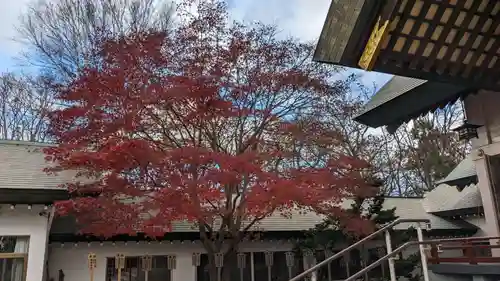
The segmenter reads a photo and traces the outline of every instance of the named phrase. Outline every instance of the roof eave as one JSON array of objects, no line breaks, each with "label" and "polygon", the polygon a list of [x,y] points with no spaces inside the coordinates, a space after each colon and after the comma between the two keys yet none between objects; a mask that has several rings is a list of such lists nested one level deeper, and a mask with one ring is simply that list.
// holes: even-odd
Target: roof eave
[{"label": "roof eave", "polygon": [[460,209],[444,210],[440,211],[432,212],[433,215],[435,215],[443,217],[452,218],[458,216],[483,216],[484,214],[483,215],[484,210],[482,206],[478,206],[476,207],[464,208]]},{"label": "roof eave", "polygon": [[478,183],[478,179],[477,175],[472,175],[474,176],[469,176],[452,180],[443,180],[436,182],[437,185],[442,184],[446,184],[451,186],[455,186],[459,191],[461,191],[466,187],[472,184],[476,184]]},{"label": "roof eave", "polygon": [[0,188],[0,204],[10,204],[14,205],[18,204],[39,205],[50,205],[58,201],[65,200],[69,199],[69,194],[67,190],[63,189],[51,189],[47,188],[45,189],[23,188]]},{"label": "roof eave", "polygon": [[[466,88],[462,86],[429,81],[369,110],[363,112],[355,117],[354,120],[369,127],[376,128],[384,126],[391,126],[396,128],[403,124],[428,113],[443,107],[451,103],[473,91],[473,89]],[[410,104],[415,106],[408,107]]]}]

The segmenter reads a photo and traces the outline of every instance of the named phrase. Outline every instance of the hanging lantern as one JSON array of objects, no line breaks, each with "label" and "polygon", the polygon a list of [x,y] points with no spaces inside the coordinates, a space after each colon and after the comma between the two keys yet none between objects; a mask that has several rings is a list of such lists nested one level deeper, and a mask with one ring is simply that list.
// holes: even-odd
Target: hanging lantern
[{"label": "hanging lantern", "polygon": [[472,139],[474,138],[478,138],[478,134],[477,129],[483,125],[472,124],[468,122],[467,117],[467,113],[464,99],[462,97],[460,100],[463,113],[463,124],[453,129],[453,131],[457,132],[459,136],[459,140],[463,140],[467,141]]},{"label": "hanging lantern", "polygon": [[466,120],[465,119],[461,125],[453,129],[453,131],[457,132],[459,137],[459,140],[463,140],[467,141],[472,139],[474,138],[478,138],[478,134],[477,129],[482,126],[480,125],[472,124],[470,123]]}]

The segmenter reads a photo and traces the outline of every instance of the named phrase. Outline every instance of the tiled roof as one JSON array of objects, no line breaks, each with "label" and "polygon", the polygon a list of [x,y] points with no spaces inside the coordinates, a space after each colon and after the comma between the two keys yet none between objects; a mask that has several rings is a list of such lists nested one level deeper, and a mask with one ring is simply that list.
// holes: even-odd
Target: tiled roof
[{"label": "tiled roof", "polygon": [[474,208],[481,208],[482,206],[481,194],[477,186],[473,184],[468,186],[461,191],[460,191],[454,186],[450,186],[445,184],[441,184],[432,191],[425,194],[422,205],[426,212],[431,213],[437,213],[455,210],[460,210]]},{"label": "tiled roof", "polygon": [[0,188],[18,188],[41,189],[57,189],[59,184],[73,180],[72,173],[64,172],[57,176],[47,174],[42,170],[49,166],[45,160],[42,149],[51,146],[50,144],[28,142],[16,141],[8,141],[2,140],[0,143]]},{"label": "tiled roof", "polygon": [[[422,203],[423,198],[386,198],[384,206],[384,209],[391,209],[396,207],[396,215],[401,218],[410,219],[430,219],[432,229],[437,230],[463,229],[467,228],[471,229],[475,229],[474,225],[467,224],[460,221],[455,221],[447,220],[438,216],[425,212]],[[306,213],[293,212],[290,218],[286,218],[278,214],[276,214],[264,219],[256,225],[250,230],[257,231],[264,231],[268,232],[279,231],[304,231],[315,227],[315,225],[322,222],[324,217],[313,212],[304,212]],[[75,226],[74,221],[63,218],[59,218],[54,221],[51,231],[52,234],[68,234],[77,232]],[[172,232],[199,232],[191,222],[175,222],[172,226]],[[413,225],[410,223],[403,223],[395,227],[395,229],[407,229]],[[347,201],[343,205],[347,208],[351,202]]]},{"label": "tiled roof", "polygon": [[466,187],[461,191],[461,196],[457,198],[454,202],[450,202],[446,205],[442,207],[442,209],[448,211],[452,210],[456,210],[472,208],[479,208],[483,206],[481,194],[477,185],[470,185]]},{"label": "tiled roof", "polygon": [[456,101],[460,96],[464,96],[472,91],[459,85],[424,80],[399,76],[394,76],[391,80],[386,83],[370,100],[363,109],[354,119],[356,121],[371,127],[376,127],[387,126],[388,131],[393,132],[402,124],[423,115],[436,110]]},{"label": "tiled roof", "polygon": [[440,207],[447,205],[447,201],[452,201],[458,196],[459,192],[456,188],[445,184],[443,184],[438,186],[432,190],[424,194],[424,198],[422,202],[423,209],[428,213],[432,213],[437,212],[442,208]]},{"label": "tiled roof", "polygon": [[390,101],[423,84],[428,81],[419,79],[400,76],[393,76],[393,78],[386,83],[370,100],[363,108],[362,112],[359,112],[358,116],[376,108],[381,105]]},{"label": "tiled roof", "polygon": [[[48,175],[42,171],[47,165],[44,159],[41,149],[50,145],[44,144],[9,141],[0,141],[0,148],[0,188],[22,188],[45,189],[55,189],[59,184],[73,180],[72,173],[62,173],[57,176]],[[396,198],[390,197],[385,200],[384,208],[388,209],[396,207],[396,215],[402,218],[427,218],[431,220],[433,229],[458,229],[462,227],[460,224],[446,220],[428,213],[422,202],[426,200],[419,198]],[[280,215],[274,215],[263,220],[259,224],[255,226],[255,230],[272,231],[298,231],[312,228],[318,223],[322,221],[322,216],[312,212],[302,213],[294,212],[291,218],[286,218]],[[191,231],[195,231],[190,223],[182,222],[178,222],[174,224],[173,231],[180,232]],[[348,200],[343,203],[346,208],[352,203]],[[407,228],[409,225],[400,225],[399,228]],[[441,198],[448,198],[450,195],[445,195]]]},{"label": "tiled roof", "polygon": [[438,182],[438,184],[446,184],[456,186],[462,188],[466,186],[477,182],[477,175],[475,165],[471,155],[468,155],[465,159],[460,162],[446,177]]},{"label": "tiled roof", "polygon": [[[433,229],[459,229],[461,226],[431,214],[426,213],[422,206],[422,198],[386,198],[384,204],[384,209],[389,209],[396,208],[396,215],[401,218],[410,219],[431,219],[431,224]],[[280,216],[274,216],[264,219],[258,227],[267,231],[290,230],[303,230],[313,228],[314,226],[322,221],[323,217],[310,213],[301,215],[295,213],[291,220]],[[401,224],[395,227],[397,229],[406,229],[411,225],[407,224]],[[350,206],[352,201],[346,200],[347,201],[342,205],[346,207]]]}]

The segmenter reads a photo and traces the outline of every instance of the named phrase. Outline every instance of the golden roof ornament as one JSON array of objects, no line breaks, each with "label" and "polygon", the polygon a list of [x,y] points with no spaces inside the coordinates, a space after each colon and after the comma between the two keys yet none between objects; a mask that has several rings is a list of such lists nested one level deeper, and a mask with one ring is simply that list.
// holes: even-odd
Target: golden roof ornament
[{"label": "golden roof ornament", "polygon": [[386,20],[382,26],[380,26],[381,18],[380,16],[376,23],[368,41],[358,63],[361,68],[368,71],[372,69],[377,57],[380,50],[380,45],[385,35],[389,24],[389,20]]}]

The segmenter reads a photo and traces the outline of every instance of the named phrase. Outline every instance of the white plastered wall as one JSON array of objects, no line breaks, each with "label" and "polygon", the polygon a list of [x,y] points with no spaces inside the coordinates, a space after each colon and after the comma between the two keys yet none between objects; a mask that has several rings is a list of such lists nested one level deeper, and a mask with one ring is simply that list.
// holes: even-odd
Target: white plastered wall
[{"label": "white plastered wall", "polygon": [[29,236],[29,243],[26,281],[42,281],[43,277],[46,254],[48,218],[40,213],[44,209],[41,207],[33,207],[29,210],[27,206],[18,206],[14,209],[10,209],[10,206],[4,205],[0,205],[0,236]]},{"label": "white plastered wall", "polygon": [[[101,243],[78,243],[76,247],[74,244],[64,244],[56,243],[50,245],[49,270],[49,276],[57,281],[58,271],[62,270],[65,276],[65,280],[72,281],[86,281],[90,280],[90,273],[87,266],[88,262],[87,258],[90,252],[95,253],[97,258],[97,267],[95,270],[94,281],[105,281],[106,269],[106,258],[113,257],[119,252],[127,256],[160,255],[176,255],[176,269],[172,271],[173,281],[195,281],[195,269],[192,263],[192,254],[195,252],[203,252],[202,244],[197,243],[176,241],[172,243],[168,242],[161,243],[155,242],[149,244],[145,242],[136,243],[134,242],[130,243],[118,242],[114,244],[110,242]],[[278,241],[272,242],[263,241],[261,242],[250,242],[241,244],[240,249],[243,252],[290,251],[294,245],[291,243]]]}]

